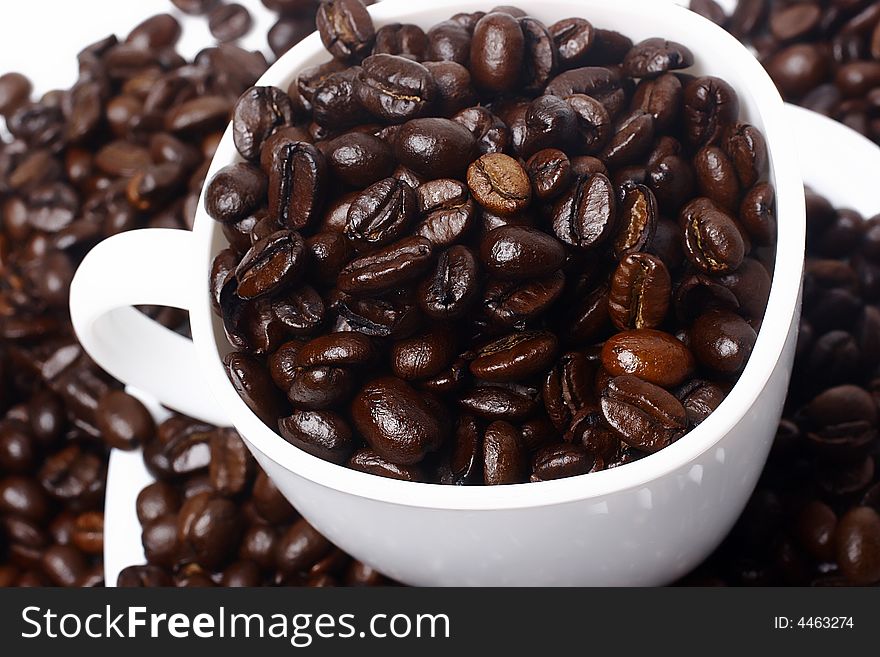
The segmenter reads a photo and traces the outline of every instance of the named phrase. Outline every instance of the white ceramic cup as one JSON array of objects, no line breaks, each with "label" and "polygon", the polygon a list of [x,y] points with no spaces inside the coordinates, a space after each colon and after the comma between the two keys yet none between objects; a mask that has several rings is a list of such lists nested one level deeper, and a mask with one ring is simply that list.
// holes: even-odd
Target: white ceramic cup
[{"label": "white ceramic cup", "polygon": [[[740,95],[742,117],[763,131],[770,151],[770,178],[776,187],[780,247],[764,325],[742,378],[719,408],[704,423],[670,447],[634,463],[616,469],[555,481],[496,487],[454,487],[396,481],[349,470],[313,457],[284,441],[251,412],[227,380],[220,360],[230,349],[209,304],[208,279],[212,259],[226,244],[219,228],[200,207],[193,232],[154,229],[126,232],[102,242],[84,260],[71,287],[71,316],[79,338],[94,360],[117,378],[151,394],[171,408],[219,424],[233,423],[263,468],[305,517],[340,548],[402,582],[425,585],[648,585],[672,581],[694,567],[720,542],[743,508],[763,466],[781,411],[794,354],[804,245],[804,206],[799,172],[780,97],[765,71],[731,35],[687,10],[652,0],[525,0],[518,3],[547,24],[567,16],[584,16],[600,27],[619,30],[636,40],[659,35],[687,44],[695,54],[695,73],[716,75],[729,81]],[[369,8],[377,26],[405,21],[427,27],[457,12],[485,9],[485,4],[471,0],[436,0],[427,6],[401,0],[390,0]],[[285,88],[302,68],[328,59],[315,33],[284,55],[258,83]],[[192,343],[152,322],[130,306],[142,304],[167,305],[189,310],[193,336]],[[207,177],[239,159],[227,129]]]}]

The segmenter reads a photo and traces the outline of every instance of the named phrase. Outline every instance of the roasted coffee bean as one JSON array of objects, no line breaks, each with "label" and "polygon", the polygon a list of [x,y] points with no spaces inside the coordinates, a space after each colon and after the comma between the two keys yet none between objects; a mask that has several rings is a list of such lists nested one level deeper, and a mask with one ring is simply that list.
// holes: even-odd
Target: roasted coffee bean
[{"label": "roasted coffee bean", "polygon": [[657,386],[630,375],[613,377],[601,395],[600,406],[603,418],[608,425],[625,443],[642,451],[654,452],[666,446],[681,437],[687,429],[687,416],[684,408],[674,396]]},{"label": "roasted coffee bean", "polygon": [[528,475],[528,456],[519,431],[511,424],[505,421],[495,421],[486,428],[483,440],[483,480],[486,485],[497,485],[523,483]]},{"label": "roasted coffee bean", "polygon": [[810,501],[801,509],[796,518],[793,532],[794,537],[805,551],[816,560],[827,561],[834,559],[834,537],[838,519],[834,511],[825,504],[817,500]]},{"label": "roasted coffee bean", "polygon": [[156,429],[155,423],[149,412],[139,400],[121,391],[111,391],[103,396],[100,400],[96,411],[97,426],[107,444],[118,449],[129,450],[137,448],[152,437]]},{"label": "roasted coffee bean", "polygon": [[54,545],[50,547],[42,554],[41,563],[42,569],[53,585],[58,586],[70,587],[77,586],[81,578],[85,575],[88,568],[84,555],[77,549],[71,546]]},{"label": "roasted coffee bean", "polygon": [[373,342],[369,337],[353,332],[339,332],[316,338],[297,348],[293,357],[293,365],[304,368],[319,366],[363,366],[368,365],[375,359],[375,348]]},{"label": "roasted coffee bean", "polygon": [[545,332],[522,332],[509,335],[492,342],[479,350],[470,365],[470,370],[474,376],[485,381],[498,382],[512,382],[526,379],[546,369],[555,357],[557,348],[557,339],[553,334]]},{"label": "roasted coffee bean", "polygon": [[745,194],[740,208],[739,217],[751,240],[758,245],[766,245],[772,243],[776,237],[775,198],[775,191],[769,183],[762,182],[757,184]]},{"label": "roasted coffee bean", "polygon": [[653,115],[643,110],[637,109],[618,123],[600,156],[608,167],[614,168],[631,164],[647,153],[652,145],[655,132],[654,119]]},{"label": "roasted coffee bean", "polygon": [[345,462],[351,453],[353,446],[351,430],[343,417],[331,411],[320,411],[298,410],[294,414],[279,421],[279,432],[288,442],[311,454],[328,461],[340,464]]},{"label": "roasted coffee bean", "polygon": [[729,84],[721,79],[707,76],[694,79],[685,86],[683,94],[683,109],[682,116],[685,138],[691,146],[696,147],[713,143],[721,137],[725,128],[736,121],[739,111],[739,102],[736,93]]},{"label": "roasted coffee bean", "polygon": [[468,129],[476,139],[479,152],[483,154],[504,152],[511,143],[510,130],[507,125],[485,107],[475,106],[460,111],[452,117],[454,121]]},{"label": "roasted coffee bean", "polygon": [[0,467],[4,472],[18,474],[26,473],[33,468],[37,460],[38,446],[34,437],[25,423],[8,421],[0,423]]},{"label": "roasted coffee bean", "polygon": [[854,507],[841,518],[834,533],[835,553],[839,565],[844,575],[851,581],[858,584],[871,584],[880,581],[880,517],[877,512],[869,507]]},{"label": "roasted coffee bean", "polygon": [[419,316],[417,308],[410,300],[397,297],[390,293],[383,298],[362,299],[348,296],[341,296],[334,301],[334,309],[351,329],[370,336],[399,338],[409,336],[418,328]]},{"label": "roasted coffee bean", "polygon": [[329,285],[336,281],[338,275],[342,268],[352,255],[352,249],[350,241],[341,233],[328,231],[315,234],[305,240],[310,270],[318,283],[325,285]]},{"label": "roasted coffee bean", "polygon": [[488,232],[480,243],[480,257],[483,264],[490,273],[501,278],[516,279],[524,279],[547,276],[561,267],[565,259],[565,253],[563,245],[551,236],[536,229],[516,226],[503,226]]},{"label": "roasted coffee bean", "polygon": [[394,160],[389,146],[382,140],[369,134],[357,132],[349,132],[327,143],[323,149],[329,168],[335,176],[346,184],[358,188],[365,188],[382,179],[390,176],[394,169]]},{"label": "roasted coffee bean", "polygon": [[337,283],[340,290],[356,296],[372,296],[403,285],[420,276],[430,268],[432,263],[432,244],[428,239],[419,236],[408,237],[352,261],[340,272]]},{"label": "roasted coffee bean", "polygon": [[427,182],[419,186],[416,191],[419,214],[422,218],[415,230],[417,234],[430,240],[435,247],[451,246],[472,228],[477,210],[466,185],[454,179],[444,178]]},{"label": "roasted coffee bean", "polygon": [[384,459],[371,449],[360,449],[347,461],[346,466],[352,469],[371,474],[406,481],[423,481],[425,477],[417,465],[400,465]]},{"label": "roasted coffee bean", "polygon": [[377,31],[373,50],[373,54],[381,54],[400,55],[423,62],[428,45],[428,40],[424,31],[418,25],[393,23],[382,27]]},{"label": "roasted coffee bean", "polygon": [[654,124],[656,132],[665,132],[674,126],[679,116],[683,93],[681,80],[674,74],[667,73],[655,78],[642,80],[637,87],[633,96],[632,105],[634,109],[640,109],[650,114],[654,119]]},{"label": "roasted coffee bean", "polygon": [[435,118],[424,118],[410,120],[402,126],[395,139],[393,149],[398,162],[419,175],[429,178],[439,178],[448,177],[460,179],[476,152],[476,140],[473,134],[460,124],[449,119]]},{"label": "roasted coffee bean", "polygon": [[0,480],[0,510],[4,514],[13,515],[38,522],[44,521],[50,510],[50,501],[38,482],[23,476],[11,475]]},{"label": "roasted coffee bean", "polygon": [[478,275],[479,271],[477,261],[472,251],[464,246],[457,245],[451,247],[439,255],[434,269],[421,285],[419,291],[419,302],[421,307],[428,316],[437,319],[454,319],[462,317],[476,300],[479,289]]},{"label": "roasted coffee bean", "polygon": [[467,172],[467,183],[473,197],[480,205],[491,212],[504,216],[509,216],[524,209],[531,201],[531,188],[528,175],[517,161],[502,153],[484,154],[470,165]]},{"label": "roasted coffee bean", "polygon": [[706,146],[699,150],[694,158],[694,168],[698,188],[701,194],[710,199],[720,208],[730,211],[734,211],[738,208],[740,193],[740,188],[735,166],[719,146]]},{"label": "roasted coffee bean", "polygon": [[463,394],[459,399],[460,406],[467,411],[485,419],[516,421],[524,420],[535,412],[537,407],[535,400],[528,394],[512,389],[496,386],[478,386]]},{"label": "roasted coffee bean", "polygon": [[605,108],[612,119],[624,108],[626,100],[626,94],[622,87],[620,75],[616,70],[598,66],[589,66],[566,71],[551,79],[546,88],[544,93],[564,98],[577,94],[587,95],[599,101]]},{"label": "roasted coffee bean", "polygon": [[375,30],[370,16],[361,0],[323,0],[319,6],[316,18],[316,24],[324,47],[336,58],[342,60],[353,60],[360,59],[370,53],[375,37]]},{"label": "roasted coffee bean", "polygon": [[578,178],[567,193],[558,199],[553,208],[553,228],[556,235],[564,244],[582,249],[596,248],[606,241],[616,229],[616,201],[612,183],[604,174],[598,173]]},{"label": "roasted coffee bean", "polygon": [[435,25],[427,31],[428,44],[427,60],[432,61],[452,61],[462,65],[467,65],[470,59],[471,43],[471,32],[455,20],[446,20]]},{"label": "roasted coffee bean", "polygon": [[608,310],[609,288],[606,284],[598,284],[593,287],[572,305],[566,313],[566,326],[564,330],[568,342],[582,344],[593,342],[605,332],[610,324]]},{"label": "roasted coffee bean", "polygon": [[713,310],[705,313],[695,320],[689,332],[690,346],[697,359],[705,366],[722,374],[733,375],[741,372],[749,358],[756,339],[756,333],[748,323],[737,315],[728,311]]},{"label": "roasted coffee bean", "polygon": [[758,318],[762,317],[766,308],[771,286],[771,279],[765,267],[755,259],[746,257],[738,269],[726,275],[719,277],[718,282],[730,290],[736,298],[739,309],[747,318]]},{"label": "roasted coffee bean", "polygon": [[242,532],[240,514],[234,503],[227,499],[215,497],[210,493],[201,493],[188,499],[183,505],[178,516],[178,539],[183,549],[192,551],[199,563],[208,568],[218,568],[230,557]]},{"label": "roasted coffee bean", "polygon": [[233,137],[236,148],[243,157],[250,160],[258,160],[265,141],[280,129],[294,123],[294,107],[289,97],[282,91],[274,87],[252,87],[239,98],[233,111]]},{"label": "roasted coffee bean", "polygon": [[575,415],[583,409],[593,405],[595,401],[592,389],[595,369],[582,352],[569,352],[562,356],[545,378],[542,396],[547,414],[557,430],[563,431],[567,429]]},{"label": "roasted coffee bean", "polygon": [[8,118],[10,116],[29,99],[32,89],[32,84],[28,78],[20,73],[12,72],[0,76],[0,115]]},{"label": "roasted coffee bean", "polygon": [[564,69],[569,69],[586,64],[592,47],[594,43],[594,31],[592,25],[586,20],[582,18],[569,18],[558,21],[549,26],[548,30],[552,38],[558,54],[560,67]]},{"label": "roasted coffee bean", "polygon": [[594,461],[583,445],[573,444],[548,445],[537,451],[532,460],[532,473],[530,478],[531,482],[546,481],[585,474],[591,471]]},{"label": "roasted coffee bean", "polygon": [[267,187],[266,177],[258,168],[243,163],[226,166],[213,177],[208,187],[205,198],[205,209],[212,218],[223,223],[232,223],[243,219],[253,213],[263,200]]},{"label": "roasted coffee bean", "polygon": [[684,229],[684,252],[689,261],[696,267],[708,274],[723,274],[735,269],[740,265],[745,254],[745,248],[742,235],[734,220],[705,199],[696,199],[682,210],[681,219]]},{"label": "roasted coffee bean", "polygon": [[614,255],[619,258],[646,250],[652,245],[658,218],[657,201],[650,189],[643,185],[628,183],[621,187],[619,194],[621,200],[618,215],[619,229],[613,244]]},{"label": "roasted coffee bean", "polygon": [[269,214],[274,217],[284,226],[292,230],[298,230],[312,223],[319,214],[323,206],[325,190],[327,183],[327,166],[323,155],[313,145],[300,141],[293,141],[282,134],[266,142],[261,153],[261,163],[263,170],[268,172],[268,204]]},{"label": "roasted coffee bean", "polygon": [[653,329],[637,329],[618,333],[607,340],[602,348],[601,357],[602,366],[613,376],[633,375],[649,383],[668,388],[681,384],[695,369],[694,357],[687,346],[670,334]]},{"label": "roasted coffee bean", "polygon": [[253,23],[252,16],[244,6],[236,3],[218,5],[209,13],[209,29],[212,35],[220,42],[228,42],[241,38],[249,32]]},{"label": "roasted coffee bean", "polygon": [[685,409],[691,426],[696,426],[703,422],[720,404],[725,396],[725,390],[718,385],[704,380],[694,379],[680,388],[675,394],[681,402]]},{"label": "roasted coffee bean", "polygon": [[521,73],[521,82],[526,93],[540,93],[557,70],[558,51],[555,42],[547,27],[540,21],[526,15],[518,17],[518,21],[523,34],[524,42],[524,52]]},{"label": "roasted coffee bean", "polygon": [[473,30],[473,37],[470,44],[470,63],[472,75],[477,86],[488,93],[499,93],[513,89],[519,81],[525,53],[525,40],[518,20],[509,14],[500,12],[493,12],[486,15],[478,21]]},{"label": "roasted coffee bean", "polygon": [[576,93],[567,96],[565,100],[574,112],[577,126],[577,138],[579,142],[579,150],[588,154],[595,154],[600,152],[606,144],[612,133],[611,119],[607,110],[601,102],[588,95]]},{"label": "roasted coffee bean", "polygon": [[483,295],[483,309],[491,320],[501,326],[522,330],[528,322],[541,316],[559,299],[562,294],[565,282],[565,276],[560,270],[548,276],[534,280],[492,280],[486,285]]},{"label": "roasted coffee bean", "polygon": [[621,330],[651,328],[656,328],[662,324],[668,311],[671,294],[671,280],[668,270],[659,258],[648,254],[636,253],[623,258],[612,276],[609,300],[609,315],[613,323]]},{"label": "roasted coffee bean", "polygon": [[271,50],[278,57],[286,53],[289,49],[314,31],[314,23],[306,16],[298,17],[294,16],[289,18],[282,16],[269,30],[267,34],[267,40]]},{"label": "roasted coffee bean", "polygon": [[268,375],[256,359],[246,354],[238,352],[232,352],[224,358],[224,363],[228,377],[238,393],[255,413],[267,424],[274,424],[275,419],[281,415],[285,405],[273,383]]},{"label": "roasted coffee bean", "polygon": [[196,15],[208,13],[213,7],[217,5],[219,0],[171,0],[173,5],[186,14]]},{"label": "roasted coffee bean", "polygon": [[306,255],[304,242],[298,233],[288,230],[282,230],[273,233],[257,241],[244,256],[236,268],[234,274],[237,285],[235,293],[242,299],[252,299],[267,295],[275,295],[294,284],[302,274],[305,265]]},{"label": "roasted coffee bean", "polygon": [[145,525],[163,516],[176,513],[179,509],[181,501],[178,492],[171,484],[161,481],[156,481],[142,489],[138,495],[136,505],[137,516],[141,524]]},{"label": "roasted coffee bean", "polygon": [[766,143],[762,134],[756,128],[747,124],[738,123],[729,127],[725,132],[722,143],[725,152],[731,160],[742,188],[748,188],[755,184],[764,173],[768,162]]},{"label": "roasted coffee bean", "polygon": [[38,473],[38,478],[43,488],[53,498],[68,505],[73,510],[81,510],[95,504],[103,495],[106,476],[101,459],[97,455],[87,452],[74,444],[61,450],[45,460]]},{"label": "roasted coffee bean", "polygon": [[233,496],[241,493],[251,481],[254,465],[254,461],[237,432],[231,429],[219,429],[212,434],[210,441],[211,461],[209,471],[210,480],[213,490],[223,495]]},{"label": "roasted coffee bean", "polygon": [[477,93],[473,87],[471,75],[467,68],[453,61],[443,61],[439,62],[424,62],[424,66],[428,70],[436,85],[437,94],[433,104],[435,113],[444,117],[452,117],[458,112],[472,105],[477,101]]},{"label": "roasted coffee bean", "polygon": [[437,450],[445,439],[444,425],[430,404],[409,385],[400,379],[392,377],[381,377],[370,382],[357,393],[352,403],[351,413],[356,428],[372,448],[380,455],[392,462],[402,465],[411,465],[419,462],[430,452]]},{"label": "roasted coffee bean", "polygon": [[529,106],[525,115],[525,127],[526,131],[525,140],[522,146],[522,154],[527,157],[544,148],[559,147],[565,147],[572,142],[578,132],[580,118],[569,102],[552,95],[544,95],[536,98]]},{"label": "roasted coffee bean", "polygon": [[424,115],[431,107],[438,95],[437,85],[430,71],[421,64],[404,57],[388,54],[377,54],[366,58],[355,84],[355,93],[358,100],[370,113],[385,122],[401,123]]},{"label": "roasted coffee bean", "polygon": [[414,190],[406,183],[390,176],[367,188],[354,199],[348,211],[345,226],[345,234],[358,245],[367,246],[376,246],[387,245],[401,236],[411,222],[416,212],[416,202]]},{"label": "roasted coffee bean", "polygon": [[635,45],[627,54],[623,61],[623,68],[630,76],[638,78],[658,76],[671,70],[686,68],[692,65],[694,60],[691,51],[684,45],[659,38],[649,38]]},{"label": "roasted coffee bean", "polygon": [[455,350],[456,345],[455,338],[449,331],[441,328],[396,342],[391,349],[391,368],[395,375],[407,381],[430,378],[440,374],[451,364],[456,355]]},{"label": "roasted coffee bean", "polygon": [[572,170],[569,158],[563,151],[552,148],[548,148],[537,152],[529,158],[526,167],[536,197],[542,201],[552,200],[558,196],[569,186],[572,176]]},{"label": "roasted coffee bean", "polygon": [[176,515],[164,515],[143,525],[141,540],[144,550],[144,555],[149,563],[158,566],[173,570],[179,559],[180,546],[178,540],[178,519]]}]

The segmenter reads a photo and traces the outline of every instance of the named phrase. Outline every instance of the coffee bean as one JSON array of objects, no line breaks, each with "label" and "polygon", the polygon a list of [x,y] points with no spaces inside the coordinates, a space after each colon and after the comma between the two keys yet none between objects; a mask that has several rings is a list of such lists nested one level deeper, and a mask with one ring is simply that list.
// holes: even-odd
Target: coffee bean
[{"label": "coffee bean", "polygon": [[689,349],[680,341],[670,334],[653,329],[637,329],[618,333],[607,340],[602,348],[601,359],[603,367],[613,376],[634,375],[650,383],[667,388],[681,384],[695,369],[694,357]]},{"label": "coffee bean", "polygon": [[213,497],[211,493],[201,493],[188,499],[181,508],[177,523],[178,541],[183,549],[192,551],[199,563],[209,568],[218,568],[231,556],[231,551],[236,545],[241,533],[241,524],[239,512],[234,503],[224,498]]},{"label": "coffee bean", "polygon": [[500,325],[521,330],[529,321],[542,315],[558,300],[563,291],[565,276],[560,270],[550,275],[534,280],[493,280],[486,285],[483,298],[483,309],[492,320]]},{"label": "coffee bean", "polygon": [[477,210],[466,185],[454,179],[444,178],[427,182],[419,186],[416,191],[419,214],[422,218],[415,230],[417,234],[429,239],[435,246],[449,246],[454,243],[472,228]]},{"label": "coffee bean", "polygon": [[671,291],[671,281],[669,273],[662,261],[654,255],[636,253],[626,256],[620,263],[612,276],[609,300],[609,317],[620,330],[650,328],[655,328],[661,325],[666,316],[669,306]]},{"label": "coffee bean", "polygon": [[600,406],[603,418],[610,428],[627,444],[644,451],[655,452],[681,437],[687,429],[687,418],[684,407],[669,393],[657,386],[630,375],[614,377],[603,392],[600,401]]},{"label": "coffee bean", "polygon": [[528,473],[528,457],[521,436],[515,427],[506,421],[495,421],[486,428],[483,440],[483,461],[484,483],[488,485],[497,485],[521,483],[525,481]]},{"label": "coffee bean", "polygon": [[157,481],[142,489],[137,497],[136,510],[140,523],[144,525],[163,516],[176,513],[180,506],[180,497],[173,486],[165,482]]},{"label": "coffee bean", "polygon": [[258,160],[264,142],[281,128],[292,124],[294,117],[294,107],[289,97],[282,91],[274,87],[252,87],[241,96],[234,107],[232,120],[234,144],[242,156],[250,160]]},{"label": "coffee bean", "polygon": [[32,84],[28,78],[19,73],[12,72],[0,76],[0,115],[7,118],[13,114],[22,105],[28,101],[32,88]]},{"label": "coffee bean", "polygon": [[530,157],[527,163],[527,170],[535,196],[542,201],[549,201],[560,195],[566,189],[570,183],[572,175],[571,163],[567,155],[561,150],[550,148],[538,151]]},{"label": "coffee bean", "polygon": [[391,462],[381,457],[371,449],[360,449],[352,456],[346,464],[349,468],[370,474],[406,481],[424,481],[424,476],[417,465],[402,465]]},{"label": "coffee bean", "polygon": [[635,45],[627,54],[623,61],[623,66],[627,73],[633,77],[654,77],[672,70],[686,68],[692,65],[694,60],[691,52],[685,45],[659,38],[649,38]]},{"label": "coffee bean", "polygon": [[348,458],[352,450],[352,431],[343,417],[330,411],[321,411],[297,410],[294,414],[279,421],[279,431],[287,441],[309,453],[334,463],[344,463]]},{"label": "coffee bean", "polygon": [[459,23],[453,20],[449,20],[438,23],[427,31],[428,44],[427,60],[432,61],[452,61],[462,65],[467,65],[470,59],[471,43],[471,32]]},{"label": "coffee bean", "polygon": [[435,268],[422,284],[419,291],[419,303],[424,312],[435,319],[452,319],[461,317],[474,302],[479,289],[477,261],[472,251],[466,247],[458,245],[451,247],[439,255]]},{"label": "coffee bean", "polygon": [[371,17],[361,0],[323,0],[319,6],[316,18],[316,24],[324,46],[336,58],[342,60],[353,60],[360,59],[370,53],[375,37],[375,31]]},{"label": "coffee bean", "polygon": [[236,3],[217,5],[208,16],[210,33],[220,42],[227,42],[236,40],[246,35],[251,29],[253,22],[252,16],[244,6]]},{"label": "coffee bean", "polygon": [[483,380],[495,382],[511,382],[525,379],[546,369],[555,357],[557,348],[557,339],[553,334],[542,332],[522,332],[503,337],[482,348],[470,365],[470,369],[474,376]]},{"label": "coffee bean", "polygon": [[386,178],[367,188],[354,199],[347,213],[345,232],[347,236],[357,244],[365,246],[376,246],[387,245],[402,235],[416,212],[416,202],[414,190],[406,183],[394,178]]},{"label": "coffee bean", "polygon": [[728,311],[714,310],[705,313],[696,319],[689,332],[691,349],[696,357],[703,365],[723,374],[737,374],[743,369],[750,355],[756,339],[756,333],[747,322],[737,315]]},{"label": "coffee bean", "polygon": [[477,386],[459,398],[459,405],[467,411],[486,419],[516,421],[523,420],[535,412],[536,408],[535,400],[530,396],[521,392],[497,386]]},{"label": "coffee bean", "polygon": [[404,380],[414,380],[430,378],[440,374],[450,365],[455,356],[455,343],[454,336],[444,329],[436,329],[426,333],[396,342],[391,349],[391,368],[395,375]]},{"label": "coffee bean", "polygon": [[760,245],[770,244],[776,238],[775,191],[769,183],[758,183],[744,195],[740,210],[739,217],[751,240]]},{"label": "coffee bean", "polygon": [[262,201],[267,185],[266,178],[259,169],[247,164],[240,163],[224,167],[214,176],[209,184],[205,198],[205,209],[212,218],[223,223],[232,223],[243,219],[252,213]]},{"label": "coffee bean", "polygon": [[533,456],[532,467],[532,474],[530,478],[531,482],[546,481],[589,473],[593,466],[594,460],[583,446],[575,444],[550,445],[541,449]]},{"label": "coffee bean", "polygon": [[400,286],[418,277],[430,268],[432,263],[432,243],[424,237],[408,237],[352,261],[341,271],[337,283],[340,290],[356,296],[366,296],[375,295]]},{"label": "coffee bean", "polygon": [[562,244],[551,236],[536,229],[516,226],[502,226],[487,233],[480,244],[480,256],[482,262],[489,272],[502,278],[525,279],[549,275],[561,267],[566,256]]},{"label": "coffee bean", "polygon": [[658,218],[657,200],[650,189],[643,185],[628,183],[621,187],[619,194],[621,201],[619,208],[618,219],[619,224],[618,233],[613,244],[614,255],[619,258],[648,249],[652,246]]},{"label": "coffee bean", "polygon": [[423,62],[428,45],[427,35],[418,25],[394,23],[383,26],[378,31],[377,29],[373,54],[385,54],[405,56]]},{"label": "coffee bean", "polygon": [[524,53],[521,71],[521,81],[524,91],[528,93],[540,93],[555,73],[558,65],[558,52],[554,40],[547,27],[537,19],[525,15],[517,18],[523,34],[524,42]]},{"label": "coffee bean", "polygon": [[704,199],[696,199],[681,211],[681,221],[684,227],[684,237],[685,255],[692,264],[708,274],[723,274],[735,269],[741,264],[745,251],[742,235],[733,219]]},{"label": "coffee bean", "polygon": [[685,86],[683,94],[683,110],[684,134],[689,144],[696,147],[713,143],[722,135],[724,129],[735,122],[739,111],[739,102],[736,93],[729,84],[721,79],[707,76],[694,79]]},{"label": "coffee bean", "polygon": [[480,19],[474,27],[470,48],[471,71],[476,85],[487,92],[498,93],[513,89],[519,80],[525,52],[525,43],[523,32],[517,19],[509,14],[500,12],[491,12]]},{"label": "coffee bean", "polygon": [[582,18],[567,18],[550,25],[548,29],[553,39],[558,55],[561,69],[569,69],[586,64],[589,53],[594,41],[594,31],[592,25],[586,20]]},{"label": "coffee bean", "polygon": [[524,156],[529,156],[541,149],[555,147],[564,147],[571,143],[575,137],[582,120],[580,116],[573,108],[570,102],[552,95],[544,95],[536,98],[529,106],[525,115],[525,127],[526,131],[525,140],[522,146],[522,152]]},{"label": "coffee bean", "polygon": [[102,397],[98,405],[96,413],[97,426],[108,445],[119,449],[130,450],[140,446],[152,437],[156,429],[155,424],[149,412],[139,400],[121,391],[112,391]]},{"label": "coffee bean", "polygon": [[595,248],[605,242],[613,233],[616,227],[616,202],[612,183],[604,174],[597,173],[591,175],[579,177],[572,186],[569,191],[558,199],[553,208],[553,228],[556,235],[565,244],[582,249]]},{"label": "coffee bean", "polygon": [[467,183],[473,197],[479,204],[491,212],[507,217],[525,208],[531,200],[531,188],[528,176],[520,164],[512,158],[501,153],[484,154],[469,166],[467,174]]},{"label": "coffee bean", "polygon": [[431,73],[421,64],[404,57],[388,54],[378,54],[366,58],[355,84],[355,93],[360,103],[372,114],[381,120],[388,122],[401,123],[424,115],[435,101],[438,95],[437,85]]},{"label": "coffee bean", "polygon": [[880,516],[870,507],[854,507],[841,518],[834,533],[835,553],[839,565],[844,575],[853,582],[859,584],[871,584],[880,580]]},{"label": "coffee bean", "polygon": [[455,114],[452,119],[469,130],[477,141],[477,146],[481,154],[500,153],[506,150],[511,142],[510,128],[497,116],[484,107],[477,106],[464,109]]},{"label": "coffee bean", "polygon": [[298,230],[312,223],[322,209],[327,181],[327,167],[324,156],[313,145],[300,141],[293,141],[282,133],[266,142],[261,152],[261,166],[268,176],[268,209],[271,216],[275,217],[284,226],[292,230]]},{"label": "coffee bean", "polygon": [[690,426],[696,426],[703,422],[720,404],[725,396],[725,391],[718,385],[705,380],[693,379],[677,390],[675,394],[685,408]]},{"label": "coffee bean", "polygon": [[473,158],[476,148],[476,142],[473,134],[461,125],[449,119],[435,118],[423,118],[410,120],[402,126],[395,139],[393,149],[398,162],[420,175],[430,178],[460,178]]},{"label": "coffee bean", "polygon": [[352,418],[357,429],[373,449],[380,455],[392,462],[402,465],[411,465],[419,462],[429,453],[439,448],[445,437],[444,426],[430,405],[410,386],[399,378],[383,377],[366,384],[356,395],[352,403]]}]

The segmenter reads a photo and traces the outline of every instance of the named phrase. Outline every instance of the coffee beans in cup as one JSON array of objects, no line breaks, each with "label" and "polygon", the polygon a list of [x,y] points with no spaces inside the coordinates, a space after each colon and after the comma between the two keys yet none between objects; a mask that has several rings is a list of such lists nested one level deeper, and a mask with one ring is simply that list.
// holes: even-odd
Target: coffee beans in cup
[{"label": "coffee beans in cup", "polygon": [[749,361],[766,304],[775,250],[775,207],[763,135],[741,119],[736,91],[722,79],[688,74],[694,58],[687,46],[657,37],[637,43],[579,17],[548,25],[509,7],[458,15],[425,31],[414,25],[375,26],[360,0],[327,0],[318,8],[317,27],[332,59],[300,72],[287,90],[256,86],[242,94],[233,111],[233,132],[241,160],[219,171],[206,188],[206,207],[229,243],[215,258],[208,287],[233,351],[223,360],[230,380],[253,411],[282,438],[314,455],[354,469],[410,481],[493,485],[547,480],[619,466],[666,447],[701,422],[719,405]]}]

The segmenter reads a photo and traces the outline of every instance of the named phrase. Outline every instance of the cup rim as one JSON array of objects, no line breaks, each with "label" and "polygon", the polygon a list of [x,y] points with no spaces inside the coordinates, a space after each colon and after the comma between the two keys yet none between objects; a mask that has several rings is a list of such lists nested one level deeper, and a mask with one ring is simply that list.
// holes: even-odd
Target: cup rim
[{"label": "cup rim", "polygon": [[[204,187],[199,201],[194,227],[194,286],[190,312],[193,338],[201,365],[215,397],[249,446],[287,471],[326,488],[395,505],[448,510],[483,511],[538,507],[593,499],[643,486],[690,464],[721,441],[748,412],[766,386],[783,351],[793,320],[797,315],[804,258],[805,230],[805,203],[795,148],[785,120],[783,101],[768,74],[747,49],[722,28],[682,6],[650,0],[620,0],[612,10],[642,16],[663,14],[663,23],[675,22],[710,35],[718,49],[726,48],[752,82],[747,92],[755,99],[770,157],[770,170],[776,182],[777,218],[790,217],[786,222],[779,221],[776,259],[770,294],[761,329],[749,361],[730,393],[707,419],[669,447],[617,468],[557,480],[497,486],[458,486],[402,481],[364,473],[325,461],[295,447],[258,419],[236,392],[223,370],[221,353],[213,328],[213,314],[205,278],[211,267],[213,245],[219,227],[204,211]],[[405,0],[387,0],[367,8],[378,26],[399,21],[422,12],[444,9],[450,13],[480,9],[485,4],[474,0],[435,0],[428,8]],[[313,33],[282,56],[255,84],[281,86],[291,71],[301,67],[301,61],[324,51],[318,33]],[[221,167],[242,160],[234,147],[230,124],[225,131],[206,177],[209,181]],[[571,7],[572,15],[586,15],[591,6],[609,10],[604,0],[542,0],[542,4]],[[536,0],[519,0],[524,6]]]}]

